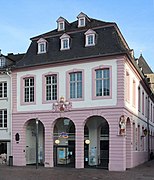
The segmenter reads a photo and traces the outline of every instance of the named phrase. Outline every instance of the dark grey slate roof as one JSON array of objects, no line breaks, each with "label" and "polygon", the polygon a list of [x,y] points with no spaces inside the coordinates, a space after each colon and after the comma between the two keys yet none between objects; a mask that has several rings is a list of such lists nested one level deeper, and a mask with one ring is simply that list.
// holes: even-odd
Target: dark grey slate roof
[{"label": "dark grey slate roof", "polygon": [[143,73],[146,74],[150,74],[154,72],[151,70],[151,69],[142,55],[142,53],[139,58],[136,60],[138,60],[138,64],[140,68],[142,68]]},{"label": "dark grey slate roof", "polygon": [[6,57],[15,62],[16,62],[22,59],[25,54],[26,53],[18,54],[9,53]]},{"label": "dark grey slate roof", "polygon": [[[78,28],[77,25],[77,21],[71,23],[66,26],[66,30],[61,32],[60,30],[58,33],[57,29],[54,30],[35,37],[31,38],[32,41],[29,48],[27,52],[21,61],[18,62],[16,68],[33,66],[38,65],[56,63],[81,59],[92,57],[96,57],[108,55],[112,55],[121,53],[128,52],[129,49],[124,40],[118,31],[119,31],[117,26],[115,23],[111,23],[93,19],[90,19],[90,21],[86,20],[86,27]],[[96,33],[97,37],[96,45],[91,47],[85,47],[85,37],[84,33],[89,29],[93,29]],[[66,33],[71,37],[71,41],[70,50],[65,50],[61,51],[60,48],[60,36],[65,33]],[[37,54],[37,42],[39,38],[43,38],[46,39],[48,43],[47,53],[41,54]]]}]

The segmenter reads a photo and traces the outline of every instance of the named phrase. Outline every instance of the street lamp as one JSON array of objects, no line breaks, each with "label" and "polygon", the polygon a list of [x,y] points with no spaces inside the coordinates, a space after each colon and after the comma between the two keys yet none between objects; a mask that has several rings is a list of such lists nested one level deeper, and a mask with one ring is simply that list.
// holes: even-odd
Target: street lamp
[{"label": "street lamp", "polygon": [[39,121],[37,117],[36,119],[36,169],[38,169],[38,125]]},{"label": "street lamp", "polygon": [[86,141],[85,139],[85,142],[88,146],[90,144],[90,140],[88,138]]}]

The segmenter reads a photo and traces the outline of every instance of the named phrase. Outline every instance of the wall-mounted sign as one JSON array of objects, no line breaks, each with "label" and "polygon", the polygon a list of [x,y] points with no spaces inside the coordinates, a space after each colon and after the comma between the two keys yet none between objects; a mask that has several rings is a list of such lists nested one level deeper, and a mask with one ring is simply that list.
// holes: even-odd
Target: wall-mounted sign
[{"label": "wall-mounted sign", "polygon": [[19,143],[20,137],[19,133],[16,133],[15,135],[15,139],[17,143]]},{"label": "wall-mounted sign", "polygon": [[61,132],[59,137],[66,138],[68,138],[68,133],[64,132]]}]

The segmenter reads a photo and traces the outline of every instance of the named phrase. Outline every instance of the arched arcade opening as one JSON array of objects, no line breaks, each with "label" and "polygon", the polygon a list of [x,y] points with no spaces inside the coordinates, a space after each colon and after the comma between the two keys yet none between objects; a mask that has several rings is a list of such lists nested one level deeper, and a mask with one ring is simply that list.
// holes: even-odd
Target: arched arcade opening
[{"label": "arched arcade opening", "polygon": [[[40,165],[44,165],[45,153],[45,130],[43,123],[40,121],[38,121],[38,136],[36,133],[36,119],[31,119],[25,124],[26,128],[26,153],[26,165],[31,165],[36,164],[36,152],[38,152],[38,164]],[[38,151],[36,148],[36,134],[38,137]]]},{"label": "arched arcade opening", "polygon": [[84,141],[85,139],[84,146],[84,166],[87,167],[93,167],[104,168],[108,169],[109,157],[109,125],[106,119],[100,116],[92,116],[87,119],[84,129]]},{"label": "arched arcade opening", "polygon": [[54,146],[54,155],[53,153],[54,161],[54,166],[67,167],[75,167],[75,126],[72,120],[71,120],[67,118],[58,118],[55,123],[54,128],[53,136]]}]

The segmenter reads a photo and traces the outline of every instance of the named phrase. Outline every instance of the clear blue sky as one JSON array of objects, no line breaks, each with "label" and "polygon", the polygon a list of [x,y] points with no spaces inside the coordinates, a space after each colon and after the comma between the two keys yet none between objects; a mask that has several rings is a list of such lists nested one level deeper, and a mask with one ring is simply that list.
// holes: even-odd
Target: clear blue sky
[{"label": "clear blue sky", "polygon": [[0,5],[0,48],[3,54],[12,53],[21,53],[26,52],[29,46],[30,42],[30,38],[35,36],[52,30],[57,27],[56,20],[61,16],[71,22],[75,21],[77,16],[81,12],[83,12],[89,16],[89,17],[111,22],[116,22],[128,44],[130,48],[134,49],[135,53],[135,57],[139,57],[141,50],[144,57],[154,72],[154,0],[131,0],[127,1],[123,0],[42,0],[1,0]]}]

